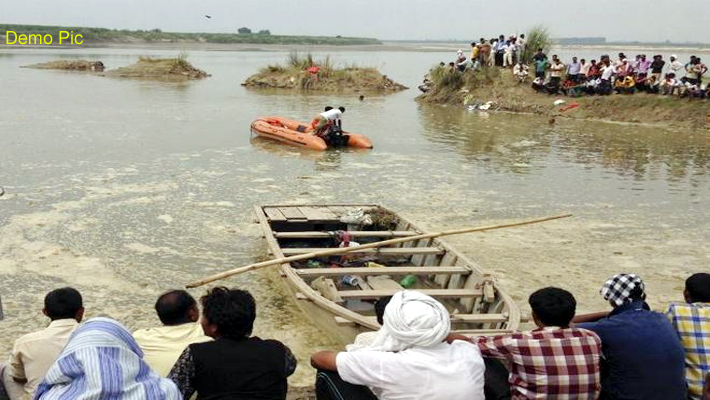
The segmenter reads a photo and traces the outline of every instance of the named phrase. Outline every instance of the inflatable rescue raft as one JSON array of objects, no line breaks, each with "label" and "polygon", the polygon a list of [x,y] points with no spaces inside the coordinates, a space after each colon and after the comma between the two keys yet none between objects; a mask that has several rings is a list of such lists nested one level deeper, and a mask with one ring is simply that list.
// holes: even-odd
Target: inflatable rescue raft
[{"label": "inflatable rescue raft", "polygon": [[275,140],[294,146],[307,148],[320,151],[335,147],[347,147],[371,149],[373,146],[371,141],[366,136],[347,132],[342,132],[342,134],[332,134],[328,135],[324,138],[312,134],[312,128],[310,124],[281,117],[268,116],[259,118],[251,123],[251,129],[252,133],[258,136]]}]

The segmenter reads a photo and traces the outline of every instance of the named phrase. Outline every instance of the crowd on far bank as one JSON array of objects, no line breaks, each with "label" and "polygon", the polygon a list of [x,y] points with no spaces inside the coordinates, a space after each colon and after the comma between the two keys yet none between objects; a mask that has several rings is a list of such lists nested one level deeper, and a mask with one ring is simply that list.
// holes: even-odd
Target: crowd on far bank
[{"label": "crowd on far bank", "polygon": [[[653,312],[646,302],[646,286],[639,275],[619,273],[605,282],[599,291],[613,310],[576,316],[576,299],[568,291],[550,286],[536,291],[528,298],[535,330],[471,337],[452,332],[450,311],[439,301],[418,291],[404,290],[374,303],[374,311],[381,326],[380,331],[361,333],[345,351],[320,351],[311,356],[311,364],[316,370],[316,398],[323,400],[430,400],[539,399],[710,400],[710,274],[700,272],[687,278],[683,294],[686,301],[669,304],[665,313]],[[94,318],[82,323],[84,312],[82,295],[72,287],[53,290],[45,296],[43,312],[51,321],[48,327],[16,339],[9,362],[1,370],[5,399],[139,400],[208,399],[236,400],[247,399],[284,400],[287,394],[287,379],[295,370],[297,362],[287,345],[275,340],[264,340],[252,334],[257,309],[255,299],[245,290],[215,287],[197,301],[185,290],[173,290],[160,295],[154,306],[162,325],[130,333],[120,322],[106,317]]]},{"label": "crowd on far bank", "polygon": [[[645,54],[637,54],[632,58],[621,52],[615,60],[605,53],[597,59],[585,60],[575,56],[570,60],[562,60],[556,55],[549,56],[539,47],[534,54],[527,54],[527,42],[524,34],[517,36],[501,36],[488,40],[482,38],[477,42],[471,43],[471,52],[467,54],[458,49],[455,61],[448,63],[449,70],[462,72],[487,67],[510,68],[515,78],[521,83],[532,81],[532,86],[536,91],[553,95],[560,94],[576,97],[583,95],[600,95],[646,93],[682,97],[690,99],[704,99],[709,97],[707,84],[703,83],[703,78],[709,70],[700,57],[692,56],[683,62],[675,54],[666,59],[664,55],[657,54],[650,57]],[[430,83],[426,77],[424,83],[420,88],[423,92],[428,90]],[[443,62],[439,67],[448,67]]]}]

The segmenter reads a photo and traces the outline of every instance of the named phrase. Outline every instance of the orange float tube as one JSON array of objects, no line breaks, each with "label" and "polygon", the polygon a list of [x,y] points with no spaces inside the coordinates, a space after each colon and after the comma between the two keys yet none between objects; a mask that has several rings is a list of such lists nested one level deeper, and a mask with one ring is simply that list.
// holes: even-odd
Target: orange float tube
[{"label": "orange float tube", "polygon": [[[259,136],[279,141],[283,143],[298,147],[303,147],[315,150],[323,151],[329,147],[325,140],[312,134],[312,128],[309,123],[302,122],[281,117],[269,116],[259,118],[251,123],[251,132]],[[371,149],[373,146],[371,141],[364,135],[342,132],[348,137],[347,146],[357,148],[364,148]]]}]

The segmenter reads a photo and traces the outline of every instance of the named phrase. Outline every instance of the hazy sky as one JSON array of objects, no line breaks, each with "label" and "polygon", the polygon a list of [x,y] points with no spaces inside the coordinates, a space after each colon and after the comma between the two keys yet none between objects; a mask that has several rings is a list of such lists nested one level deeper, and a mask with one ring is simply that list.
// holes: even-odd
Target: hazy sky
[{"label": "hazy sky", "polygon": [[[17,0],[0,0],[0,23],[14,23],[87,26],[134,29],[148,29],[159,28],[165,31],[179,31],[232,32],[243,25],[255,29],[269,29],[273,34],[366,36],[387,39],[470,39],[522,32],[535,24],[547,25],[554,37],[587,36],[604,36],[611,40],[699,42],[710,43],[710,3],[706,0],[598,0],[592,1],[522,0],[299,0]],[[205,14],[212,15],[211,19],[204,18]]]}]

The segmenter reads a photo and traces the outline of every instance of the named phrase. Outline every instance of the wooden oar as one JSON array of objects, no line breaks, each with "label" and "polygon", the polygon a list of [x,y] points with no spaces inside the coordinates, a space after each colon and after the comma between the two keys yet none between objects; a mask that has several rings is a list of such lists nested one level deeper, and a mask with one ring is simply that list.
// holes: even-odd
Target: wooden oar
[{"label": "wooden oar", "polygon": [[276,259],[252,264],[242,267],[222,272],[187,284],[185,288],[194,288],[218,280],[253,270],[274,265],[279,265],[295,261],[318,257],[336,255],[365,249],[374,248],[395,244],[423,239],[460,234],[498,229],[533,224],[557,219],[566,218],[572,216],[571,214],[564,214],[562,215],[552,216],[541,218],[515,222],[479,227],[465,228],[424,234],[375,242],[352,247],[338,248],[287,257],[283,257]]}]

